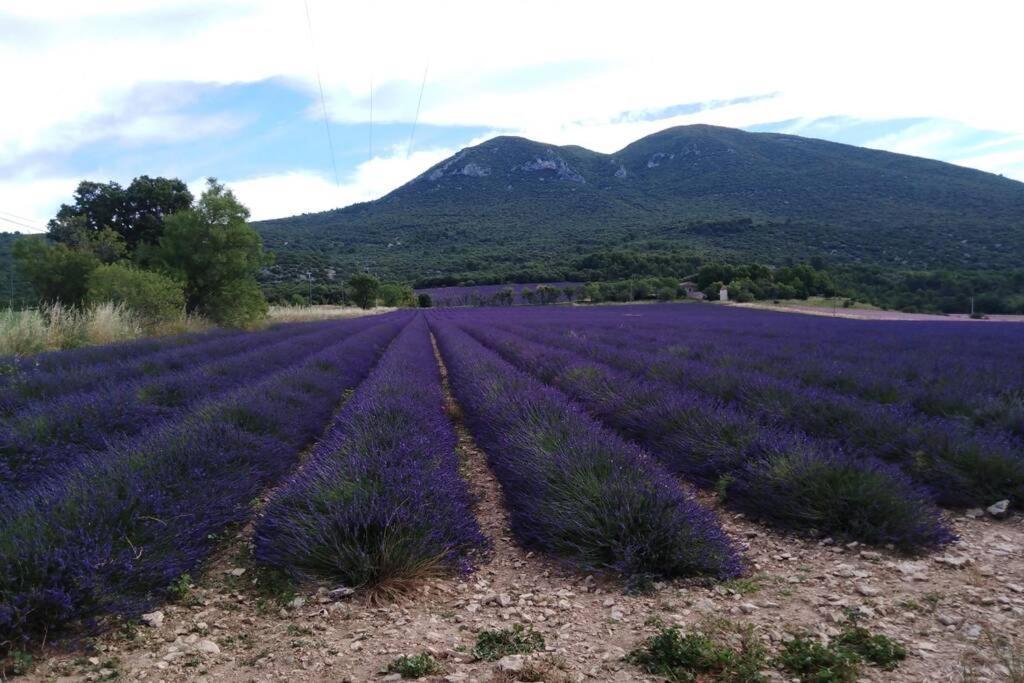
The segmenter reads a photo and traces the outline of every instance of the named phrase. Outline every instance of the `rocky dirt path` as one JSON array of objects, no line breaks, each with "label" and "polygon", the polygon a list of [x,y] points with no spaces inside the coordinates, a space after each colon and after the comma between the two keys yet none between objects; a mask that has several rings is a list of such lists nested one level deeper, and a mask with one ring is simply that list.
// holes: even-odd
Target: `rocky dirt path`
[{"label": "rocky dirt path", "polygon": [[[1010,681],[999,659],[1008,651],[992,647],[990,638],[1015,637],[1018,657],[1024,648],[1024,571],[1024,519],[955,518],[950,521],[962,540],[936,555],[908,559],[883,550],[783,536],[725,510],[719,510],[726,530],[741,544],[751,569],[746,578],[710,587],[679,582],[656,584],[650,594],[626,595],[616,583],[567,571],[523,550],[512,541],[499,486],[459,418],[457,405],[448,404],[458,429],[463,471],[477,497],[477,517],[493,544],[493,553],[470,576],[429,579],[414,593],[380,606],[324,587],[281,599],[266,595],[266,578],[249,564],[246,529],[211,564],[181,603],[165,606],[145,624],[108,633],[72,655],[54,652],[36,667],[28,680],[267,681],[352,681],[395,680],[382,672],[397,655],[431,652],[447,670],[441,681],[654,681],[621,659],[630,648],[665,625],[691,626],[712,617],[752,626],[772,652],[793,632],[809,632],[823,638],[837,633],[851,610],[859,611],[861,624],[905,644],[910,655],[895,672],[864,668],[863,681]],[[545,652],[492,664],[473,660],[470,654],[479,631],[526,624],[544,635]],[[785,680],[780,674],[769,672],[770,680]]]}]

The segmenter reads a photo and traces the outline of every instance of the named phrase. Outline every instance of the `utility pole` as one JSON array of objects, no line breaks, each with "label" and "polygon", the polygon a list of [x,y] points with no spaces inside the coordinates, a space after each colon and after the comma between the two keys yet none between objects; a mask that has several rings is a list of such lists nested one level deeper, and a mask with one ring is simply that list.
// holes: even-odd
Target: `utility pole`
[{"label": "utility pole", "polygon": [[970,315],[972,318],[975,314],[974,297],[974,296],[970,296]]}]

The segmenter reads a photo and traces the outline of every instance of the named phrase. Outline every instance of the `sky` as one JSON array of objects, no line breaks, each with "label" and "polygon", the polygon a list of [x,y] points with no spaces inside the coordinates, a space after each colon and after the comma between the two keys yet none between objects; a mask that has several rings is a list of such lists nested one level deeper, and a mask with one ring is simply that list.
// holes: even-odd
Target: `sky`
[{"label": "sky", "polygon": [[461,148],[502,133],[611,153],[638,138],[674,125],[704,123],[802,135],[947,161],[1024,181],[1024,90],[1021,86],[1023,3],[1012,1],[897,1],[695,0],[610,2],[569,0],[366,2],[282,0],[0,0],[0,231],[39,232],[82,179],[128,183],[138,175],[179,177],[198,191],[210,175],[228,184],[258,220],[324,210],[378,198]]}]

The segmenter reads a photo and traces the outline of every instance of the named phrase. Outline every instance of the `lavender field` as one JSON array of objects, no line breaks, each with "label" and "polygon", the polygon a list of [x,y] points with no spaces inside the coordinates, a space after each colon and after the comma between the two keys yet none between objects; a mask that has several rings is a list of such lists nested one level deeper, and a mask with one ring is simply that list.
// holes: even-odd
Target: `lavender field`
[{"label": "lavender field", "polygon": [[0,361],[0,654],[131,620],[167,602],[182,575],[199,575],[230,534],[251,526],[251,562],[297,587],[344,587],[377,595],[400,595],[431,575],[471,576],[492,559],[495,541],[481,529],[473,475],[460,460],[459,429],[481,450],[499,487],[514,544],[571,572],[608,576],[625,589],[678,579],[722,582],[752,573],[741,539],[731,537],[720,519],[726,510],[802,538],[861,543],[909,556],[941,551],[957,539],[947,510],[984,508],[1005,499],[1012,510],[1024,503],[1024,327],[1011,324],[865,322],[695,304],[600,307],[514,307],[401,312],[350,320],[284,325],[253,333],[217,332]]}]

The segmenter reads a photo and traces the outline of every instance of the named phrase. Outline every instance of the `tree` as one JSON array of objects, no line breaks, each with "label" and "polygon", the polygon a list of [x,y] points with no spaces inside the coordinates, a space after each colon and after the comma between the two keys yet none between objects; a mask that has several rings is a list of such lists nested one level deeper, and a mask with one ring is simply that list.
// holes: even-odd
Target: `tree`
[{"label": "tree", "polygon": [[417,297],[417,304],[419,308],[431,308],[433,304],[430,294],[426,293],[420,293]]},{"label": "tree", "polygon": [[268,310],[268,304],[257,282],[251,278],[229,281],[214,291],[206,298],[202,309],[203,313],[222,325],[241,328],[251,327],[265,318]]},{"label": "tree", "polygon": [[49,237],[55,241],[68,244],[80,243],[82,233],[94,233],[109,229],[121,235],[129,252],[140,244],[157,242],[162,233],[166,217],[176,212],[188,209],[194,198],[182,180],[157,177],[139,176],[125,189],[116,182],[102,183],[82,181],[76,190],[73,204],[63,204],[54,219],[48,223]]},{"label": "tree", "polygon": [[172,277],[184,282],[187,307],[209,316],[218,323],[233,325],[238,321],[251,321],[265,314],[267,305],[254,279],[258,271],[272,260],[264,251],[260,235],[246,222],[250,212],[235,198],[233,193],[211,177],[206,190],[193,208],[178,212],[165,218],[162,238],[146,257]]},{"label": "tree", "polygon": [[350,297],[354,303],[361,308],[366,309],[372,308],[375,305],[380,283],[375,277],[367,274],[357,274],[348,279],[348,285],[351,291]]},{"label": "tree", "polygon": [[415,304],[414,292],[412,288],[408,286],[395,283],[386,283],[380,285],[378,291],[378,297],[384,306],[392,307],[411,306]]},{"label": "tree", "polygon": [[13,246],[13,253],[19,269],[31,283],[42,300],[49,303],[58,302],[70,305],[80,305],[87,294],[87,279],[90,273],[100,265],[99,261],[92,253],[71,249],[62,244],[53,244],[40,237],[25,237],[16,241]]},{"label": "tree", "polygon": [[538,285],[535,291],[535,294],[539,303],[546,305],[552,304],[557,302],[561,296],[561,292],[558,288],[546,285]]},{"label": "tree", "polygon": [[140,270],[124,264],[99,265],[88,277],[87,300],[91,305],[110,301],[121,303],[136,313],[150,324],[179,319],[183,316],[185,308],[185,298],[182,284],[159,273]]}]

